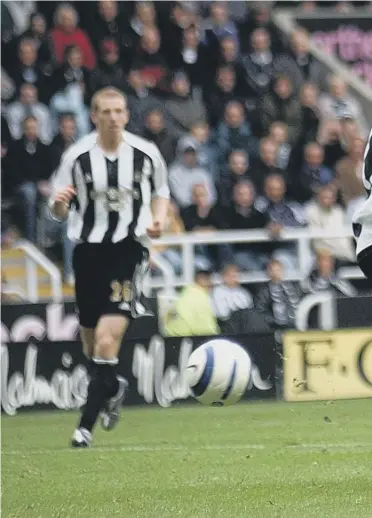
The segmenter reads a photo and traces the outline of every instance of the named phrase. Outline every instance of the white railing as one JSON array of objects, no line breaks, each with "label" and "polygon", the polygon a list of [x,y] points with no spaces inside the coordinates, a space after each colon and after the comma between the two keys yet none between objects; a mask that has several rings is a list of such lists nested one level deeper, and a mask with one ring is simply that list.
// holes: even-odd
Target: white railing
[{"label": "white railing", "polygon": [[52,299],[57,302],[63,300],[62,278],[61,273],[57,267],[41,252],[32,244],[25,240],[20,240],[15,244],[13,248],[22,250],[25,254],[26,286],[26,295],[28,300],[33,303],[38,302],[39,298],[38,291],[38,282],[37,267],[39,266],[45,270],[49,277],[52,291]]},{"label": "white railing", "polygon": [[[273,242],[273,239],[266,230],[241,230],[229,231],[217,231],[205,233],[201,232],[193,232],[177,235],[169,235],[153,242],[157,245],[176,246],[182,248],[183,260],[183,273],[180,277],[173,274],[173,279],[170,283],[170,277],[153,277],[149,282],[152,289],[164,288],[166,280],[169,288],[174,281],[173,287],[180,287],[193,282],[195,272],[194,247],[199,244],[207,245],[245,243]],[[319,239],[353,238],[352,230],[346,227],[341,231],[330,234],[322,230],[296,229],[288,229],[282,232],[276,243],[295,242],[297,246],[298,258],[298,269],[286,277],[287,280],[300,280],[309,273],[309,260],[311,256],[311,240]],[[241,273],[240,282],[255,283],[267,281],[267,274],[260,272]],[[355,279],[362,278],[363,274],[357,266],[340,268],[339,273],[342,278]],[[219,282],[220,276],[216,274],[212,278],[212,283]],[[162,257],[162,262],[171,265]]]}]

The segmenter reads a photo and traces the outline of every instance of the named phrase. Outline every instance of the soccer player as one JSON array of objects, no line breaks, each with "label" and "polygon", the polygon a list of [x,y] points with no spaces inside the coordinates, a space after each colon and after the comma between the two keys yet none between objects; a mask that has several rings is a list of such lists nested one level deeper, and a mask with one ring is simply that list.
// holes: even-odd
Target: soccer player
[{"label": "soccer player", "polygon": [[372,191],[372,129],[371,129],[365,151],[363,169],[363,182],[367,192],[367,198],[363,205],[355,212],[353,219],[353,226],[354,234],[357,240],[357,247],[356,251],[357,255],[357,259],[359,266],[365,275],[370,280],[372,280]]},{"label": "soccer player", "polygon": [[90,360],[90,380],[86,402],[79,424],[73,434],[71,443],[73,447],[86,447],[91,445],[93,428],[100,414],[103,428],[110,431],[118,420],[127,385],[126,379],[117,376],[118,356],[122,340],[131,320],[147,314],[140,300],[143,279],[148,267],[149,238],[160,238],[164,226],[168,207],[169,191],[166,165],[157,147],[151,143],[124,130],[129,118],[126,104],[126,98],[119,90],[109,87],[98,91],[92,98],[91,114],[96,130],[80,140],[65,152],[55,176],[53,194],[50,204],[52,215],[59,220],[68,219],[68,237],[77,243],[74,251],[73,262],[77,310],[79,315],[84,352]]}]

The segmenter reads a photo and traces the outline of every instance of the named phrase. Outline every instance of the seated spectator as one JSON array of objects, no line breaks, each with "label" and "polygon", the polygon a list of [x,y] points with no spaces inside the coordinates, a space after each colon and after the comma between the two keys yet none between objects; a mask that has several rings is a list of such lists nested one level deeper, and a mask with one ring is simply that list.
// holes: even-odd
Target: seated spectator
[{"label": "seated spectator", "polygon": [[212,300],[215,314],[218,320],[223,322],[224,321],[229,320],[233,313],[238,311],[252,309],[254,306],[252,294],[240,285],[239,280],[239,269],[233,264],[229,264],[224,267],[222,274],[222,283],[215,286],[212,291]]},{"label": "seated spectator", "polygon": [[23,131],[23,123],[25,118],[32,115],[38,122],[40,140],[45,143],[49,143],[52,137],[50,113],[47,106],[39,102],[38,101],[38,94],[35,86],[28,84],[21,85],[20,91],[19,100],[12,103],[7,107],[6,116],[12,138],[17,139],[21,138]]},{"label": "seated spectator", "polygon": [[50,41],[47,31],[47,26],[45,18],[41,13],[33,13],[30,17],[30,27],[21,35],[20,40],[27,39],[31,39],[35,44],[37,52],[37,61],[39,65],[46,74],[51,72],[52,55]]},{"label": "seated spectator", "polygon": [[285,53],[281,55],[276,59],[275,66],[277,72],[291,78],[294,91],[298,92],[302,85],[306,82],[311,82],[317,84],[322,91],[326,90],[327,86],[326,82],[328,71],[309,51],[310,38],[308,32],[303,28],[293,30],[291,37],[291,48],[289,54]]},{"label": "seated spectator", "polygon": [[200,31],[193,25],[184,29],[183,34],[182,47],[173,66],[174,69],[180,69],[184,70],[190,79],[191,87],[203,87],[207,85],[211,82],[213,75],[213,68],[208,50],[205,45],[200,42]]},{"label": "seated spectator", "polygon": [[62,4],[57,7],[55,14],[55,27],[50,31],[50,35],[53,47],[54,56],[58,64],[62,64],[65,58],[65,51],[68,46],[77,46],[80,50],[82,54],[82,65],[88,69],[94,69],[96,64],[95,54],[91,43],[88,36],[82,29],[78,28],[78,15],[75,9],[70,4]]},{"label": "seated spectator", "polygon": [[88,70],[82,66],[82,54],[78,46],[67,47],[65,51],[65,60],[64,64],[56,69],[52,77],[55,93],[50,101],[50,105],[55,131],[57,131],[59,118],[62,113],[73,113],[75,117],[78,131],[78,139],[90,132],[91,127],[89,116],[89,111],[85,103],[88,102],[89,94],[90,75]]},{"label": "seated spectator", "polygon": [[38,121],[34,116],[28,116],[23,123],[23,131],[22,138],[11,145],[4,165],[3,186],[6,191],[18,196],[22,199],[19,206],[23,212],[23,225],[25,229],[26,238],[32,242],[36,242],[36,230],[37,204],[38,196],[48,197],[50,193],[49,188],[48,181],[52,173],[52,162],[50,154],[50,148],[40,141],[39,136]]},{"label": "seated spectator", "polygon": [[281,76],[276,79],[274,85],[273,92],[264,96],[261,103],[262,115],[261,113],[263,131],[268,132],[271,124],[276,121],[280,121],[286,124],[288,128],[288,140],[291,145],[295,144],[300,135],[302,124],[302,113],[301,106],[297,98],[293,93],[291,78],[285,76]]},{"label": "seated spectator", "polygon": [[155,27],[146,27],[140,39],[140,47],[130,67],[140,71],[145,86],[150,89],[158,88],[163,90],[165,86],[165,81],[168,75],[168,67],[159,50],[161,42],[159,30]]},{"label": "seated spectator", "polygon": [[216,148],[218,155],[218,161],[220,165],[226,163],[228,155],[231,151],[236,149],[245,150],[249,158],[257,156],[258,146],[257,138],[252,135],[251,125],[246,119],[244,109],[240,102],[232,101],[227,104],[225,108],[223,121],[219,123],[216,130],[214,139]]},{"label": "seated spectator", "polygon": [[214,178],[217,178],[218,174],[216,159],[216,153],[213,147],[212,142],[209,125],[205,122],[201,122],[194,124],[191,128],[190,134],[195,140],[197,144],[197,160],[199,165],[210,172]]},{"label": "seated spectator", "polygon": [[[227,228],[226,220],[220,206],[211,203],[208,192],[204,184],[197,184],[193,186],[193,204],[181,211],[181,216],[187,231],[208,232]],[[212,268],[216,265],[221,265],[226,263],[231,257],[231,250],[229,245],[222,244],[217,246],[201,245],[196,245],[195,250],[197,256],[203,256],[208,266]]]},{"label": "seated spectator", "polygon": [[245,92],[248,97],[257,99],[262,97],[262,95],[269,93],[272,81],[275,73],[274,68],[274,62],[269,34],[265,29],[259,28],[252,33],[250,38],[251,42],[251,47],[250,52],[242,57],[242,63],[244,68],[246,85]]},{"label": "seated spectator", "polygon": [[145,128],[143,132],[143,137],[155,143],[159,149],[167,165],[174,161],[176,153],[177,140],[173,134],[166,125],[163,112],[159,109],[153,109],[147,113],[145,121]]},{"label": "seated spectator", "polygon": [[316,268],[312,271],[308,277],[301,281],[300,285],[301,289],[304,294],[315,293],[321,291],[331,291],[337,295],[343,295],[349,297],[357,296],[357,290],[347,281],[340,278],[335,270],[335,262],[334,258],[329,250],[318,249],[317,252],[317,261]]},{"label": "seated spectator", "polygon": [[259,147],[259,158],[252,163],[251,172],[251,176],[256,189],[260,193],[262,193],[265,180],[270,174],[284,174],[278,167],[278,155],[279,147],[274,139],[266,137],[260,140]]},{"label": "seated spectator", "polygon": [[317,85],[313,83],[304,83],[300,90],[300,99],[302,110],[302,117],[301,144],[305,144],[316,139],[318,133],[320,118],[320,112],[318,107],[319,91]]},{"label": "seated spectator", "polygon": [[[304,152],[304,161],[301,169],[299,173],[297,173],[297,178],[293,178],[294,190],[296,193],[296,199],[305,202],[310,200],[318,192],[321,187],[328,185],[334,180],[334,172],[324,165],[324,150],[322,146],[315,142],[306,145]],[[294,171],[292,176],[296,176],[296,171]]]},{"label": "seated spectator", "polygon": [[339,119],[350,118],[358,121],[360,126],[361,136],[365,138],[368,136],[368,127],[361,107],[358,101],[348,93],[346,82],[341,78],[335,75],[329,79],[329,93],[322,94],[319,99],[319,108],[323,123],[330,119]]},{"label": "seated spectator", "polygon": [[193,186],[197,184],[204,184],[208,192],[210,203],[216,202],[216,190],[210,172],[197,165],[197,149],[194,144],[181,141],[178,146],[177,153],[177,160],[171,166],[169,170],[169,183],[172,196],[180,208],[184,208],[190,206],[193,201]]},{"label": "seated spectator", "polygon": [[342,121],[329,119],[321,127],[316,141],[323,146],[324,152],[324,165],[330,169],[334,168],[336,163],[346,155],[346,152],[341,141],[342,127]]},{"label": "seated spectator", "polygon": [[272,329],[290,329],[295,327],[296,310],[300,300],[300,295],[299,291],[294,283],[288,281],[284,281],[284,272],[283,267],[280,261],[272,259],[267,267],[267,272],[269,279],[268,283],[259,290],[256,301],[256,308],[263,316]]},{"label": "seated spectator", "polygon": [[231,206],[233,198],[233,193],[235,186],[243,180],[249,180],[249,160],[245,151],[236,150],[231,152],[228,158],[228,166],[222,173],[218,188],[220,205],[227,208]]},{"label": "seated spectator", "polygon": [[269,138],[275,142],[277,146],[276,161],[276,165],[280,170],[285,171],[287,168],[289,163],[291,151],[291,146],[288,141],[288,129],[287,125],[281,122],[275,122],[270,125],[269,132]]},{"label": "seated spectator", "polygon": [[227,36],[234,38],[237,45],[239,45],[238,32],[237,28],[234,22],[229,19],[228,5],[227,2],[221,1],[213,1],[210,5],[209,14],[210,16],[206,20],[203,27],[204,31],[202,40],[206,43],[213,55],[217,54],[221,40]]},{"label": "seated spectator", "polygon": [[72,114],[65,114],[61,115],[59,122],[59,132],[54,138],[51,144],[52,158],[54,165],[53,169],[57,168],[62,155],[67,149],[71,145],[76,141],[77,137],[77,130],[75,118]]},{"label": "seated spectator", "polygon": [[[310,231],[314,231],[321,230],[330,234],[333,232],[338,233],[342,232],[346,225],[346,215],[340,206],[336,204],[335,188],[330,186],[321,187],[315,199],[308,204],[306,211]],[[312,242],[315,251],[322,249],[326,249],[330,251],[335,259],[344,262],[355,262],[355,252],[350,238],[336,238],[332,239],[317,239]]]},{"label": "seated spectator", "polygon": [[283,51],[285,47],[283,42],[285,38],[283,36],[280,30],[272,20],[272,2],[251,2],[247,3],[249,10],[248,16],[244,22],[240,24],[240,38],[242,50],[242,53],[246,53],[250,51],[250,35],[257,29],[265,29],[269,34],[272,46],[276,54]]},{"label": "seated spectator", "polygon": [[209,122],[212,127],[215,127],[221,118],[221,113],[223,113],[227,104],[231,101],[238,100],[236,77],[234,69],[229,66],[220,66],[217,70],[215,83],[208,88],[208,93],[206,97],[206,102]]},{"label": "seated spectator", "polygon": [[[229,227],[235,230],[265,229],[269,222],[267,214],[256,209],[254,205],[254,188],[251,182],[244,180],[235,185],[233,193],[233,204],[231,208],[228,212],[227,219]],[[234,262],[241,270],[256,271],[263,270],[268,260],[268,246],[264,243],[239,243],[234,245]]]},{"label": "seated spectator", "polygon": [[[182,253],[182,249],[179,247],[173,247],[165,245],[155,245],[151,251],[151,255],[159,255],[170,264],[177,275],[181,275],[183,262]],[[179,214],[178,206],[171,202],[168,207],[165,229],[164,230],[163,235],[179,235],[185,232],[184,224]],[[195,263],[197,267],[202,267],[205,265],[204,261],[198,262],[197,258],[195,258]]]},{"label": "seated spectator", "polygon": [[206,113],[203,103],[199,100],[192,98],[190,82],[185,73],[181,72],[176,72],[172,78],[171,87],[171,96],[165,103],[165,108],[170,121],[176,132],[179,135],[189,131],[193,125],[199,122],[204,122],[206,119]]},{"label": "seated spectator", "polygon": [[130,119],[127,127],[128,131],[138,134],[142,134],[144,130],[144,123],[146,115],[149,111],[155,109],[164,110],[163,104],[156,98],[146,86],[140,70],[132,67],[128,75],[125,90],[127,98],[127,104],[130,115]]},{"label": "seated spectator", "polygon": [[90,92],[92,95],[97,91],[108,86],[112,86],[120,90],[125,90],[126,82],[124,71],[120,63],[119,58],[120,58],[119,51],[116,41],[112,39],[106,39],[101,42],[100,49],[100,55],[101,57],[98,68],[93,71],[90,78]]},{"label": "seated spectator", "polygon": [[240,58],[238,45],[234,37],[227,36],[220,41],[220,47],[219,66],[226,66],[233,69],[235,73],[236,81],[236,91],[237,95],[241,96],[245,95],[246,91],[245,78],[245,71]]},{"label": "seated spectator", "polygon": [[286,273],[293,273],[297,266],[297,249],[296,244],[290,243],[286,244],[278,242],[282,230],[288,228],[300,228],[307,224],[306,216],[300,204],[286,199],[286,184],[282,175],[272,174],[267,177],[264,184],[264,196],[256,200],[255,207],[269,219],[268,229],[271,235],[273,240],[270,244],[273,250],[272,257],[279,260],[283,267]]},{"label": "seated spectator", "polygon": [[1,67],[1,101],[7,102],[11,100],[13,97],[15,93],[16,88],[14,83],[10,76],[7,73],[3,67]]},{"label": "seated spectator", "polygon": [[138,1],[134,3],[134,13],[129,23],[129,41],[131,42],[133,49],[137,48],[141,38],[147,28],[154,28],[157,24],[155,7],[153,2],[149,1]]},{"label": "seated spectator", "polygon": [[347,156],[341,159],[335,166],[336,174],[336,186],[338,187],[342,201],[346,209],[348,221],[352,223],[352,218],[357,209],[365,202],[366,193],[363,183],[363,169],[365,141],[357,136],[352,142]]},{"label": "seated spectator", "polygon": [[38,59],[36,42],[31,39],[23,39],[19,41],[17,61],[11,73],[11,76],[16,86],[17,94],[19,94],[20,89],[23,84],[29,84],[33,85],[37,88],[39,99],[43,102],[47,103],[49,101],[50,71],[47,75],[38,63]]},{"label": "seated spectator", "polygon": [[165,332],[167,336],[199,336],[218,335],[220,332],[214,312],[210,296],[210,276],[211,272],[208,270],[198,270],[195,276],[195,282],[183,289],[174,307],[165,315]]}]

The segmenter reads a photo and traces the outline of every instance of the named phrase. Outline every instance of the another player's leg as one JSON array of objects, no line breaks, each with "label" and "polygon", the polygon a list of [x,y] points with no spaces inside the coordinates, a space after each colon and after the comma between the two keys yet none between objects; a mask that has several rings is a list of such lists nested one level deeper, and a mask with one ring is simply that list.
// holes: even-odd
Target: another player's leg
[{"label": "another player's leg", "polygon": [[99,321],[95,331],[94,355],[92,359],[93,368],[91,374],[91,380],[89,384],[87,399],[78,427],[75,431],[72,440],[72,446],[77,447],[85,447],[90,446],[92,438],[92,431],[99,415],[102,409],[112,401],[110,407],[111,411],[108,425],[112,428],[118,419],[121,405],[125,394],[126,382],[125,380],[117,376],[117,372],[118,356],[123,336],[128,326],[129,321],[125,316],[119,315],[104,315]]}]

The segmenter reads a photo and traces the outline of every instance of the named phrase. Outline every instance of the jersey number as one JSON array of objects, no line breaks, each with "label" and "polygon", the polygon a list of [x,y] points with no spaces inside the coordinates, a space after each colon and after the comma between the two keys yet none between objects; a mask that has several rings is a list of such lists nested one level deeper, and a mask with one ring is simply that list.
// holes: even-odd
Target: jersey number
[{"label": "jersey number", "polygon": [[131,281],[125,281],[122,283],[117,280],[112,281],[110,286],[112,291],[110,297],[110,301],[116,303],[123,301],[126,302],[130,302],[132,299],[132,285]]}]

